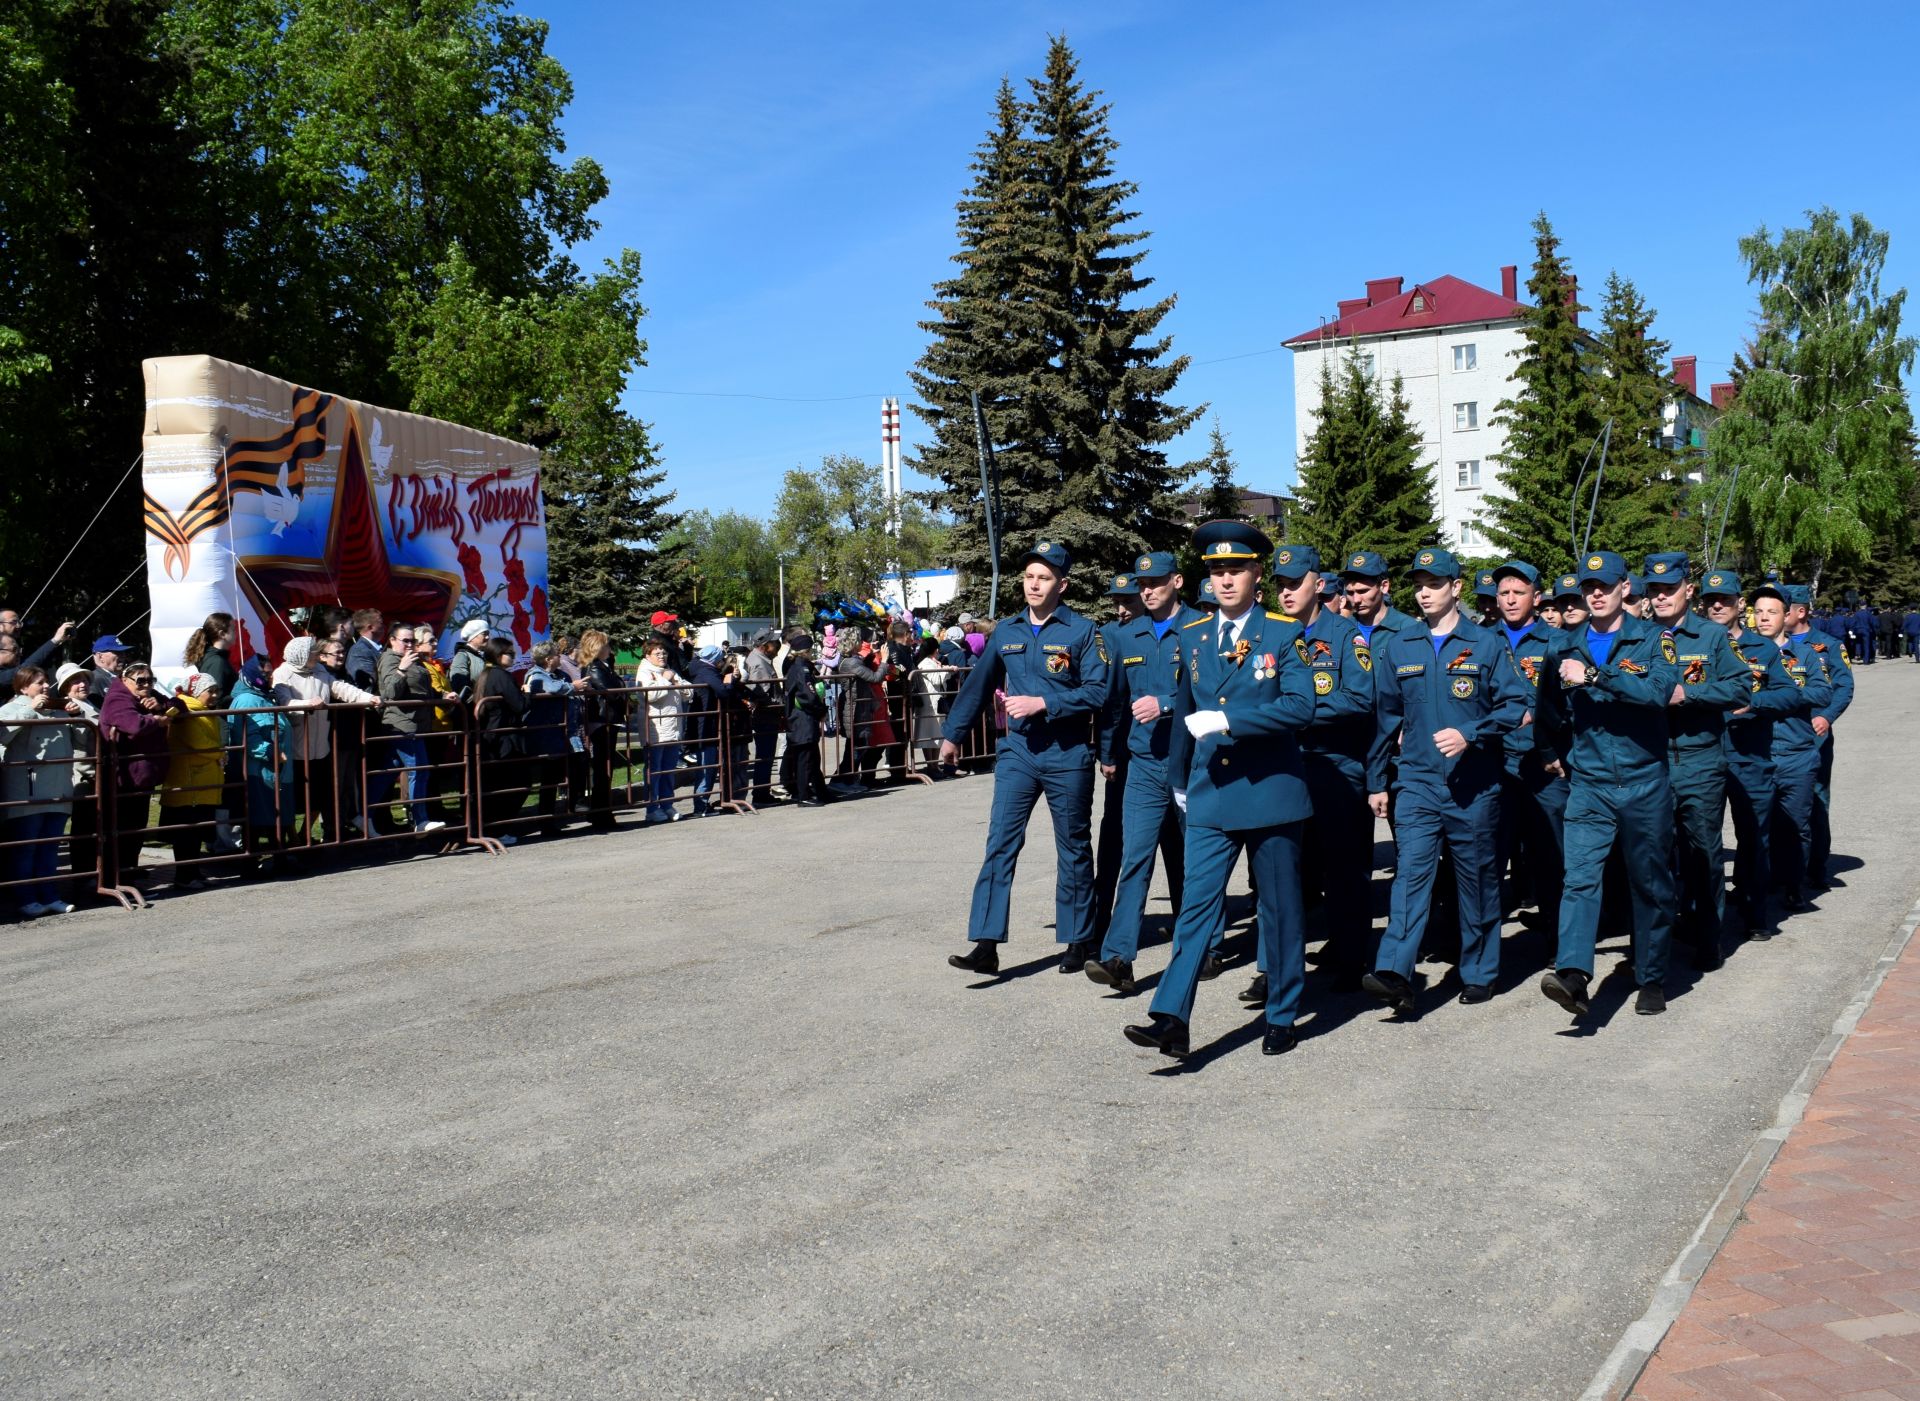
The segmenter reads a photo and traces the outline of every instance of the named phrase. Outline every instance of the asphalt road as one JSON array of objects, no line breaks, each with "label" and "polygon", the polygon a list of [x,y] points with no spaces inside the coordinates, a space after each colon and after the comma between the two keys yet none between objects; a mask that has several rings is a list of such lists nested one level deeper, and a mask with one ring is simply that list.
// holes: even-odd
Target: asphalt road
[{"label": "asphalt road", "polygon": [[1541,953],[1516,931],[1501,997],[1472,1009],[1432,996],[1417,1023],[1387,1023],[1369,1001],[1309,993],[1311,1034],[1292,1055],[1269,1060],[1234,997],[1245,971],[1202,986],[1191,1069],[1129,1046],[1119,1028],[1145,1008],[1051,969],[1051,841],[1036,818],[1001,979],[985,985],[944,965],[962,943],[990,794],[983,777],[812,812],[780,811],[205,893],[134,915],[104,910],[0,930],[0,1390],[11,1397],[836,1396],[1574,1397],[1647,1297],[1917,894],[1908,841],[1920,811],[1920,667],[1896,661],[1865,670],[1839,748],[1835,845],[1847,884],[1769,945],[1747,946],[1653,1019],[1622,1010],[1631,987],[1610,982],[1591,1034],[1579,1034],[1533,987]]}]

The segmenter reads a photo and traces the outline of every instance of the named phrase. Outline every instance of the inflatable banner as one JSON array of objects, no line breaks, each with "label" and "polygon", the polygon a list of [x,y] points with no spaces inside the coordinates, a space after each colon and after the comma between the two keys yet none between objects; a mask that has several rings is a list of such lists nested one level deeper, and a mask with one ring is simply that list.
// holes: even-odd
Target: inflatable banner
[{"label": "inflatable banner", "polygon": [[209,612],[229,612],[238,622],[234,661],[261,650],[276,662],[293,631],[293,614],[312,607],[378,608],[395,620],[429,623],[438,630],[441,656],[451,655],[461,623],[478,616],[525,651],[548,634],[547,556],[538,451],[528,446],[426,417],[379,408],[294,384],[208,356],[176,356],[145,360],[144,499],[154,665],[162,680],[178,679],[185,642]]}]

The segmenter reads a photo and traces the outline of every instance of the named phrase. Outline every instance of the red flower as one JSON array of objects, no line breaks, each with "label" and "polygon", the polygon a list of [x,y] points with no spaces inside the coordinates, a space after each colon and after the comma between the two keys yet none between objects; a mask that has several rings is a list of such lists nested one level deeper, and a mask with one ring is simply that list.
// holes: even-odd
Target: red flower
[{"label": "red flower", "polygon": [[548,598],[544,587],[537,586],[532,590],[531,607],[534,629],[545,634],[549,629],[550,618]]},{"label": "red flower", "polygon": [[516,557],[505,562],[503,571],[507,586],[507,599],[517,610],[528,596],[524,561]]},{"label": "red flower", "polygon": [[465,577],[465,585],[468,592],[476,594],[485,594],[486,584],[480,552],[471,544],[463,543],[458,547],[457,556]]},{"label": "red flower", "polygon": [[529,650],[532,646],[530,625],[531,619],[527,611],[516,605],[513,615],[511,630],[521,652]]}]

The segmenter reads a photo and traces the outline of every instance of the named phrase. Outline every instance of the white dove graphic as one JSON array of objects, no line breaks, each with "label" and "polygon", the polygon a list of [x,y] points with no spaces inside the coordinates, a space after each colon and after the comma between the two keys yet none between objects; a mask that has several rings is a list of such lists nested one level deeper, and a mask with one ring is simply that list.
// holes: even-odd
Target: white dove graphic
[{"label": "white dove graphic", "polygon": [[288,467],[283,463],[278,470],[276,487],[272,489],[263,489],[260,493],[264,514],[267,519],[276,522],[270,534],[283,536],[287,528],[297,517],[302,499],[290,491],[288,484]]}]

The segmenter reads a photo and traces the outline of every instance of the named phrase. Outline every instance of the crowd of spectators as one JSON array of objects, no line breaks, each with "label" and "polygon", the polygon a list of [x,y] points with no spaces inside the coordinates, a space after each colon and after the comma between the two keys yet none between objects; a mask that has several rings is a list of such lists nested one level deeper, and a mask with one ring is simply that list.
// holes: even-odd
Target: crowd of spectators
[{"label": "crowd of spectators", "polygon": [[[23,655],[18,614],[0,608],[0,810],[5,848],[0,901],[30,918],[64,912],[101,877],[125,885],[146,884],[140,856],[149,840],[172,849],[157,868],[177,891],[203,889],[210,874],[294,874],[352,840],[419,835],[446,847],[465,841],[470,795],[484,836],[510,846],[529,830],[556,834],[568,820],[606,830],[620,807],[641,806],[648,825],[707,815],[730,803],[819,805],[914,777],[948,777],[935,762],[945,714],[962,673],[983,651],[987,626],[964,614],[949,622],[902,615],[759,633],[737,648],[697,644],[671,613],[656,613],[631,673],[622,671],[609,635],[595,629],[537,644],[526,657],[482,618],[466,620],[445,659],[435,627],[366,610],[315,609],[275,662],[255,653],[236,665],[233,616],[216,611],[191,635],[169,686],[116,635],[99,636],[85,655],[73,655],[70,623]],[[111,760],[114,849],[99,852],[100,737]]]}]

